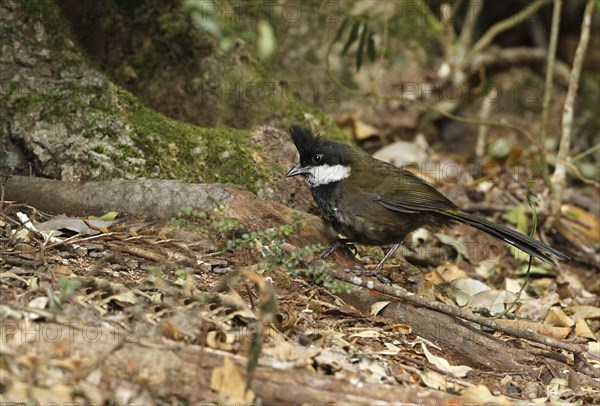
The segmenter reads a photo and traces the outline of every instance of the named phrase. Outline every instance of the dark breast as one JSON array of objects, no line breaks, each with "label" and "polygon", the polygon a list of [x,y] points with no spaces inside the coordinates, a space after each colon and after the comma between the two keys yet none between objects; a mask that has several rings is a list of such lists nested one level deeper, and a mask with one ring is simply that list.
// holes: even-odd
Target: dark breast
[{"label": "dark breast", "polygon": [[341,233],[340,228],[342,227],[349,226],[352,221],[353,220],[342,215],[341,214],[339,208],[341,196],[341,190],[337,187],[338,183],[332,183],[314,188],[311,190],[314,199],[321,211],[324,220],[334,227],[337,231]]}]

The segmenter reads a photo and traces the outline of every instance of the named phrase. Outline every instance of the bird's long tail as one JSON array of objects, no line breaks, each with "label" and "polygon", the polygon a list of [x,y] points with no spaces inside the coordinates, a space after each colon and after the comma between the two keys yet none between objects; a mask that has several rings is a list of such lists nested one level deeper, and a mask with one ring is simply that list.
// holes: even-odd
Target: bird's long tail
[{"label": "bird's long tail", "polygon": [[452,219],[474,227],[504,241],[513,246],[551,265],[555,265],[554,258],[560,260],[567,260],[569,257],[557,250],[541,242],[510,228],[490,221],[486,219],[463,212],[455,210],[445,210],[440,212]]}]

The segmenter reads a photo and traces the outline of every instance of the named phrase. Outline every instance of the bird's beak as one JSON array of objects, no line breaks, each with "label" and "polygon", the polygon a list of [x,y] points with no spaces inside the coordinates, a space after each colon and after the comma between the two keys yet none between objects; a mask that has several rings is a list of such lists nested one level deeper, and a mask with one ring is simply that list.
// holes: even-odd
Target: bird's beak
[{"label": "bird's beak", "polygon": [[305,167],[302,167],[300,163],[299,163],[288,172],[286,176],[289,177],[291,177],[303,174],[309,173],[309,168]]}]

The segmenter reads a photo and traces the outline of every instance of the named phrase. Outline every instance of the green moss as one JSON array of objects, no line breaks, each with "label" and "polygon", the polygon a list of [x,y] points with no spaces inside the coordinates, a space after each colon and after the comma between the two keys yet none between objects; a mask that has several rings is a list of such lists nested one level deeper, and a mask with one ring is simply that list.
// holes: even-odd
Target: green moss
[{"label": "green moss", "polygon": [[171,38],[186,34],[190,31],[190,26],[189,24],[181,13],[163,13],[158,18],[158,22],[161,28],[165,33],[165,38]]},{"label": "green moss", "polygon": [[132,136],[135,146],[123,145],[117,146],[125,157],[132,156],[137,157],[136,147],[143,151],[146,162],[145,172],[139,175],[146,176],[150,173],[161,178],[174,178],[192,182],[221,183],[233,183],[241,185],[254,192],[257,192],[257,180],[266,179],[271,171],[266,165],[255,162],[253,158],[253,152],[247,143],[251,133],[247,131],[236,130],[228,128],[212,129],[202,128],[170,119],[142,105],[129,93],[121,90],[121,95],[130,100],[130,107],[125,110],[124,119],[132,125],[134,129]]},{"label": "green moss", "polygon": [[[11,114],[39,113],[41,121],[54,122],[58,120],[67,127],[67,132],[83,132],[82,136],[89,138],[93,151],[107,156],[116,162],[127,162],[124,166],[129,173],[135,176],[179,179],[192,182],[217,182],[238,184],[256,192],[258,181],[269,180],[270,174],[282,172],[255,158],[261,153],[248,143],[251,132],[226,128],[202,128],[172,120],[142,105],[138,99],[128,92],[110,83],[99,86],[81,83],[64,83],[60,88],[15,96],[9,87],[9,93],[12,101]],[[240,117],[239,125],[251,128],[263,124],[270,124],[284,129],[293,124],[307,124],[307,114],[313,117],[308,121],[320,123],[320,131],[325,137],[341,140],[347,139],[329,117],[297,100],[260,65],[247,58],[248,62],[243,62],[234,68],[218,74],[207,69],[207,74],[214,76],[214,81],[224,78],[228,84],[239,83],[242,88],[246,83],[264,82],[267,90],[274,86],[274,95],[267,94],[255,101],[247,100],[239,104],[229,102],[223,97],[219,98],[219,117]],[[50,0],[33,1],[16,0],[21,13],[40,16],[49,37],[53,38],[51,45],[58,50],[73,47],[65,42],[72,37],[69,26],[58,7]],[[165,13],[159,17],[159,27],[169,39],[184,37],[190,28],[186,19],[175,14]],[[170,42],[158,41],[154,54],[162,58],[166,52],[174,58],[192,48],[196,57],[189,60],[199,60],[210,51],[210,45],[173,47]],[[138,66],[133,58],[134,69],[142,66],[151,71],[156,63],[140,58]],[[134,143],[115,143],[122,138],[130,137]],[[94,160],[88,164],[94,168],[101,167],[100,162]],[[77,57],[76,65],[90,62]],[[107,145],[97,146],[99,138]],[[216,121],[222,125],[224,120],[220,118]],[[197,71],[198,67],[193,65],[191,70]],[[84,112],[83,116],[74,114],[76,112]],[[110,176],[101,172],[100,177]],[[118,120],[128,125],[123,127]]]},{"label": "green moss", "polygon": [[20,11],[29,18],[39,16],[39,21],[43,23],[44,27],[53,47],[57,50],[64,45],[65,41],[72,37],[71,31],[70,27],[64,18],[60,10],[54,2],[50,0],[40,0],[36,1],[22,0],[16,0],[16,4],[20,7]]},{"label": "green moss", "polygon": [[[269,174],[274,172],[268,165],[255,162],[253,155],[257,153],[247,144],[251,132],[227,128],[207,129],[180,122],[166,117],[144,106],[132,95],[123,89],[111,86],[108,91],[91,88],[83,88],[61,89],[61,93],[30,93],[21,95],[13,104],[13,111],[17,114],[35,111],[39,112],[41,121],[54,121],[56,117],[70,117],[73,111],[85,110],[84,137],[93,138],[100,123],[118,118],[132,126],[132,131],[128,134],[134,144],[123,143],[115,144],[113,153],[103,145],[95,145],[92,150],[98,153],[107,155],[115,161],[122,161],[130,158],[143,159],[144,165],[129,164],[128,170],[132,175],[143,177],[174,178],[192,182],[221,183],[233,183],[241,185],[254,192],[257,192],[257,181],[269,178]],[[114,140],[120,134],[112,134],[112,127],[102,125],[103,136]],[[65,118],[62,122],[70,131],[73,125],[80,125]],[[92,168],[98,167],[99,163],[94,161],[89,163]]]}]

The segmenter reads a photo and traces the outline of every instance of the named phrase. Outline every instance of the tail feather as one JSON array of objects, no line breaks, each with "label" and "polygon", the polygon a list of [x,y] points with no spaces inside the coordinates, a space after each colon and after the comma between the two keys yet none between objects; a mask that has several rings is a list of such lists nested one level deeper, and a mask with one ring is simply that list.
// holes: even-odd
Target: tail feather
[{"label": "tail feather", "polygon": [[459,211],[451,210],[446,210],[441,213],[455,220],[474,227],[504,241],[513,246],[551,265],[556,265],[554,258],[560,260],[567,260],[569,257],[557,250],[541,242],[508,227],[495,223],[483,218]]}]

